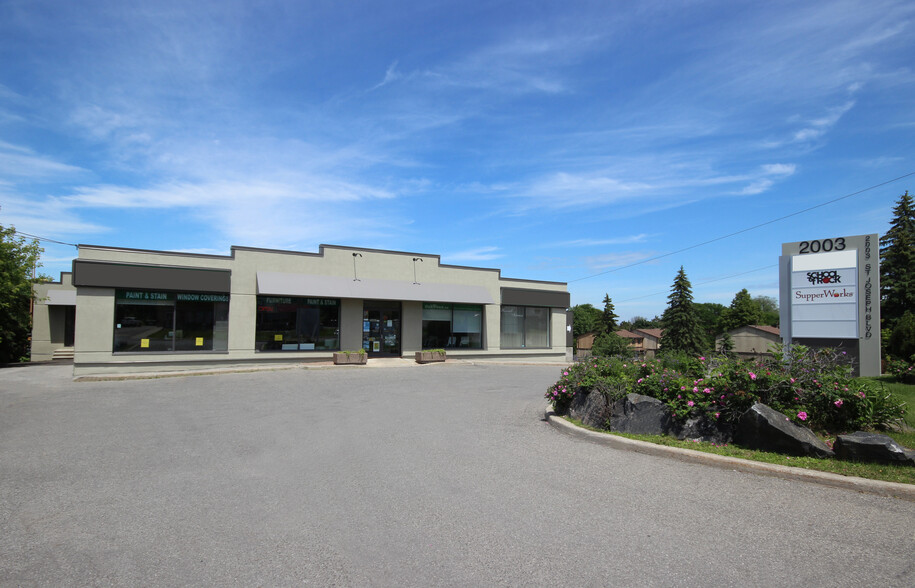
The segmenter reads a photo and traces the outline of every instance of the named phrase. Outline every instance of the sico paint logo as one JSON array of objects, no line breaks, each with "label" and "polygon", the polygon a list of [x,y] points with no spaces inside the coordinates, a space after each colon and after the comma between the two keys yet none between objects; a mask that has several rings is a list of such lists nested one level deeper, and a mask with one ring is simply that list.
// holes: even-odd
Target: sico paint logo
[{"label": "sico paint logo", "polygon": [[810,283],[814,285],[819,284],[837,284],[841,283],[841,278],[838,272],[834,270],[829,270],[825,271],[821,271],[807,272],[807,278]]}]

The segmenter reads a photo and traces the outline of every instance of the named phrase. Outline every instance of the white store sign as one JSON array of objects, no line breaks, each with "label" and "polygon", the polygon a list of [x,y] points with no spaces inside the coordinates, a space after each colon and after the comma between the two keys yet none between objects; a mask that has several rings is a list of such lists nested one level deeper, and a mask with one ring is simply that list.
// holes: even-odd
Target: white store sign
[{"label": "white store sign", "polygon": [[792,333],[794,337],[858,338],[857,249],[834,252],[791,256],[791,277]]},{"label": "white store sign", "polygon": [[782,244],[782,255],[779,259],[780,291],[780,321],[782,338],[787,343],[798,342],[816,347],[831,346],[845,346],[860,363],[859,375],[880,375],[879,284],[878,234],[865,235],[832,237]]}]

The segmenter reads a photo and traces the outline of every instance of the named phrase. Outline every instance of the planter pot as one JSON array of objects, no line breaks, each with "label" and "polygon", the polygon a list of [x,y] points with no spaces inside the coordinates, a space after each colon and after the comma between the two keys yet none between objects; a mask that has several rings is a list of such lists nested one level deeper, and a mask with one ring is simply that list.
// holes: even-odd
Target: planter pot
[{"label": "planter pot", "polygon": [[367,361],[367,354],[362,353],[335,352],[333,355],[334,365],[365,365]]},{"label": "planter pot", "polygon": [[446,352],[437,352],[417,351],[415,354],[415,361],[421,364],[437,362],[444,362],[446,359]]}]

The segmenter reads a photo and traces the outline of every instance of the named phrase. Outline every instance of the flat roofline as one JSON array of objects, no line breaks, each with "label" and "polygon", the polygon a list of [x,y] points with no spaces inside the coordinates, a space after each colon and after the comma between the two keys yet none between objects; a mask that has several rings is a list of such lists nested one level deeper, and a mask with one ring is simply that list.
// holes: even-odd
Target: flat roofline
[{"label": "flat roofline", "polygon": [[81,248],[110,251],[118,251],[144,253],[159,255],[168,255],[195,258],[216,259],[235,259],[235,251],[246,251],[315,257],[324,257],[324,249],[331,249],[399,255],[414,257],[433,258],[437,260],[439,267],[446,268],[467,270],[497,272],[499,280],[567,286],[567,282],[502,277],[502,269],[448,264],[441,263],[441,255],[361,247],[326,244],[319,245],[318,253],[309,252],[231,245],[230,250],[230,255],[208,254],[177,251],[159,250],[119,247],[85,244],[78,244],[77,249]]}]

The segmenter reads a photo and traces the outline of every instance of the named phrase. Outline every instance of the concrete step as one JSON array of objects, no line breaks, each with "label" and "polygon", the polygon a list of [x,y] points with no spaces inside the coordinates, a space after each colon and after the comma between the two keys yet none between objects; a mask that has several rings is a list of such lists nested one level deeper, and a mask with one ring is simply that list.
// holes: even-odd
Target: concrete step
[{"label": "concrete step", "polygon": [[52,358],[54,360],[74,360],[74,347],[63,347],[65,348],[60,348],[54,351]]}]

